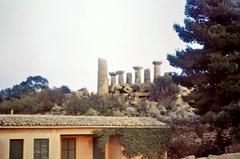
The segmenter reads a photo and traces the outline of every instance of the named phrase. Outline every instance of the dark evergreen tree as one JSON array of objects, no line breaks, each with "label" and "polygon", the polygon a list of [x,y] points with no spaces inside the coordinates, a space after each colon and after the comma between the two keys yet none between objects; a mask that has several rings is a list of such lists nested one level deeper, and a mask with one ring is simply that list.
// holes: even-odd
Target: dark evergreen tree
[{"label": "dark evergreen tree", "polygon": [[210,111],[216,114],[221,124],[219,125],[228,125],[233,123],[232,120],[237,121],[236,117],[240,119],[240,111],[233,111],[236,113],[232,113],[232,110],[240,110],[240,0],[187,0],[185,8],[185,13],[186,17],[184,22],[184,26],[177,24],[174,25],[174,29],[178,34],[181,40],[187,43],[197,43],[203,46],[201,49],[196,49],[189,46],[184,50],[180,50],[176,51],[176,55],[168,55],[168,60],[172,66],[182,69],[182,74],[173,76],[174,81],[189,88],[194,88],[194,90],[190,96],[193,104],[197,109],[199,114],[203,115]]},{"label": "dark evergreen tree", "polygon": [[71,91],[69,87],[64,85],[59,88],[64,92],[62,93],[66,94],[71,93]]},{"label": "dark evergreen tree", "polygon": [[15,85],[11,88],[4,89],[0,91],[0,95],[2,96],[2,99],[8,99],[12,97],[19,98],[23,95],[31,92],[35,92],[33,93],[40,92],[42,90],[48,89],[49,88],[48,84],[49,84],[47,79],[40,76],[30,76],[25,80],[27,81],[23,81],[19,84]]}]

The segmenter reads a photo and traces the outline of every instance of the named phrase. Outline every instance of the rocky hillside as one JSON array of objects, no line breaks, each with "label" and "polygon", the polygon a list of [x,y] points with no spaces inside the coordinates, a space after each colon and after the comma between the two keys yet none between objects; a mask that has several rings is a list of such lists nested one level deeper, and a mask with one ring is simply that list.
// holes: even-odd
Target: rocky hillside
[{"label": "rocky hillside", "polygon": [[[92,115],[106,115],[99,107],[103,107],[104,103],[105,104],[109,112],[111,108],[111,113],[107,115],[120,116],[148,116],[152,117],[157,118],[161,121],[170,122],[175,120],[194,121],[198,120],[200,118],[194,113],[194,109],[190,107],[188,103],[183,100],[183,96],[186,96],[190,91],[183,87],[178,86],[179,92],[176,97],[158,101],[151,99],[151,89],[152,89],[150,84],[135,84],[131,85],[125,84],[120,85],[113,85],[109,87],[110,94],[104,97],[94,97],[97,95],[91,94],[85,88],[67,95],[67,97],[63,108],[61,109],[55,106],[50,113],[56,114],[56,112],[66,113],[70,108],[68,106],[74,95],[75,100],[79,99],[79,102],[75,104],[82,108],[86,106],[86,109],[84,110],[80,108],[82,112],[78,112],[77,114]],[[115,99],[117,101],[111,101]],[[102,104],[101,100],[103,100]],[[100,100],[98,98],[102,99]]]}]

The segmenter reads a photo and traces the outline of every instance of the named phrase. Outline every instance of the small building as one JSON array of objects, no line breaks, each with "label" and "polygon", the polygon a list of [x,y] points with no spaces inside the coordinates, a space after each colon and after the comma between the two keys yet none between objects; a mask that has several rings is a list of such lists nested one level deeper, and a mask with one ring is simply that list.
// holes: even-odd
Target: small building
[{"label": "small building", "polygon": [[3,159],[127,159],[122,153],[123,148],[119,140],[119,136],[114,136],[110,137],[108,142],[105,147],[105,151],[101,151],[97,146],[97,141],[93,134],[93,130],[99,130],[107,128],[165,128],[168,126],[152,118],[144,117],[106,117],[98,116],[100,117],[81,116],[35,115],[0,115],[0,158]]}]

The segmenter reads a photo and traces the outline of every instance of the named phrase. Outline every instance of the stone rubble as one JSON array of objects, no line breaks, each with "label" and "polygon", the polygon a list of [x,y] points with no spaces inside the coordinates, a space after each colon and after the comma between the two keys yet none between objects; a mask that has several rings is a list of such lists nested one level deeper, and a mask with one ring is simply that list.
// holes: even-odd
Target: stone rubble
[{"label": "stone rubble", "polygon": [[109,88],[109,93],[112,94],[122,96],[127,100],[129,101],[125,114],[130,116],[134,115],[138,116],[145,115],[157,118],[162,121],[166,121],[169,122],[173,120],[197,120],[200,118],[194,114],[194,109],[189,106],[189,104],[184,101],[182,97],[190,93],[190,90],[189,90],[184,87],[179,86],[180,92],[177,96],[176,100],[172,106],[166,106],[156,102],[150,100],[150,93],[151,83],[145,84],[147,83],[139,83],[141,84],[136,84],[128,85],[130,84],[114,85],[110,85]]},{"label": "stone rubble", "polygon": [[[194,110],[184,101],[182,97],[190,93],[190,90],[179,86],[180,92],[173,104],[169,105],[165,105],[151,100],[151,96],[150,92],[152,84],[151,78],[151,74],[150,69],[144,69],[144,81],[142,84],[141,77],[141,70],[144,68],[141,66],[134,66],[133,68],[135,72],[135,83],[133,83],[133,76],[131,72],[126,73],[126,83],[124,80],[124,71],[120,70],[111,72],[108,72],[107,61],[104,59],[98,58],[98,85],[97,94],[101,96],[109,95],[110,94],[125,98],[126,102],[124,105],[124,109],[120,112],[116,111],[115,114],[121,116],[123,115],[128,116],[149,116],[154,117],[162,121],[166,122],[170,122],[174,120],[197,120],[200,118],[194,114]],[[160,61],[153,61],[154,71],[154,79],[160,76],[160,69],[162,62]],[[73,93],[78,97],[89,97],[90,95],[86,88],[85,88]],[[93,110],[89,110],[85,113],[90,114],[98,114],[98,112],[94,112]],[[110,76],[110,80],[109,82],[108,76]]]}]

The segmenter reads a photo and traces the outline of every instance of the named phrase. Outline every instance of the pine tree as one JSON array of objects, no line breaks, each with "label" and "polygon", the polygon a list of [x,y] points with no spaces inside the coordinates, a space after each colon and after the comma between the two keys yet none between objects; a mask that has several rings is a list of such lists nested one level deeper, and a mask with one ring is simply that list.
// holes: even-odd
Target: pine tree
[{"label": "pine tree", "polygon": [[[173,78],[175,82],[189,88],[194,88],[189,98],[193,100],[192,104],[197,108],[197,112],[201,115],[211,112],[215,113],[220,120],[220,117],[224,124],[231,124],[233,118],[236,123],[240,123],[239,113],[233,113],[231,115],[232,110],[240,110],[240,0],[187,0],[185,8],[185,13],[186,17],[184,21],[185,25],[183,26],[175,23],[174,28],[181,40],[188,44],[196,43],[202,45],[202,48],[198,49],[189,46],[184,50],[180,50],[176,51],[176,55],[168,55],[168,60],[172,66],[183,69],[180,75],[175,75]],[[231,116],[234,114],[235,117]]]}]

